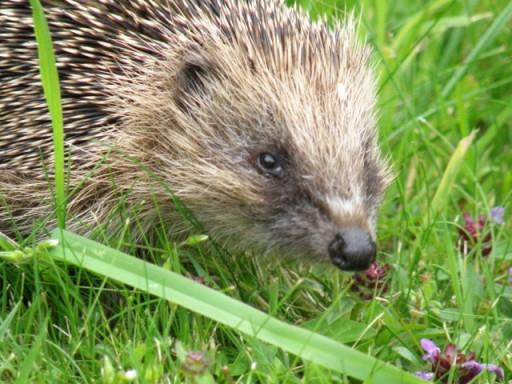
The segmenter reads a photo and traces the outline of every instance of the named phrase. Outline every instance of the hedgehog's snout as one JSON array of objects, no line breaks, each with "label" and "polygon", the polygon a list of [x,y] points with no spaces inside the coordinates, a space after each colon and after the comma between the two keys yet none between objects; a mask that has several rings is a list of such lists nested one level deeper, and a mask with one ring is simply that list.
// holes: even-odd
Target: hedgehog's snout
[{"label": "hedgehog's snout", "polygon": [[359,228],[353,228],[342,231],[336,234],[334,239],[328,244],[328,251],[331,261],[338,267],[343,270],[352,271],[367,270],[374,261],[376,256],[376,246],[370,235],[366,230]]}]

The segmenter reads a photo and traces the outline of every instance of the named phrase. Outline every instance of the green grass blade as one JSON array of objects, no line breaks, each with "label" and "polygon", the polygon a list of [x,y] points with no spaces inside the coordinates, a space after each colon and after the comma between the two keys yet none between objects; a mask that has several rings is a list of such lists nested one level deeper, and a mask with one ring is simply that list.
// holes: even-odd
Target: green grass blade
[{"label": "green grass blade", "polygon": [[464,156],[475,138],[477,131],[473,131],[470,135],[462,139],[458,144],[447,165],[440,183],[432,200],[431,205],[431,212],[434,218],[440,210],[445,206],[455,181],[463,162]]},{"label": "green grass blade", "polygon": [[47,334],[47,323],[46,321],[41,325],[39,334],[36,337],[27,356],[25,357],[15,384],[25,384],[29,382],[30,374],[35,370],[34,364],[38,356],[39,355]]},{"label": "green grass blade", "polygon": [[50,254],[55,258],[73,264],[173,302],[195,312],[233,328],[251,337],[255,337],[322,366],[362,380],[370,378],[378,383],[423,383],[418,378],[397,368],[333,340],[305,329],[282,322],[250,306],[175,273],[69,232],[56,230],[53,234],[53,238],[59,240],[62,245],[53,249]]},{"label": "green grass blade", "polygon": [[461,79],[468,71],[471,65],[475,62],[486,47],[488,47],[500,32],[506,25],[508,21],[512,16],[512,2],[510,2],[502,11],[482,36],[469,54],[460,68],[455,73],[444,87],[442,91],[442,96],[447,98]]},{"label": "green grass blade", "polygon": [[12,251],[19,248],[19,246],[17,243],[1,232],[0,233],[0,251]]},{"label": "green grass blade", "polygon": [[429,20],[432,16],[438,12],[444,7],[448,5],[453,0],[438,0],[433,2],[428,3],[418,11],[415,15],[411,17],[406,24],[402,27],[393,40],[393,44],[392,47],[393,51],[400,52],[409,51],[417,35],[416,30],[419,30],[424,20]]},{"label": "green grass blade", "polygon": [[14,305],[14,306],[4,319],[0,319],[1,323],[0,324],[0,341],[3,341],[5,335],[11,325],[12,322],[20,307],[20,302],[19,302]]},{"label": "green grass blade", "polygon": [[51,37],[46,19],[41,5],[39,0],[30,0],[32,10],[35,34],[38,45],[38,53],[40,73],[45,96],[50,113],[53,130],[53,139],[55,163],[55,184],[56,206],[58,222],[60,228],[65,228],[66,202],[64,179],[64,141],[63,118],[61,103],[61,98],[59,80]]}]

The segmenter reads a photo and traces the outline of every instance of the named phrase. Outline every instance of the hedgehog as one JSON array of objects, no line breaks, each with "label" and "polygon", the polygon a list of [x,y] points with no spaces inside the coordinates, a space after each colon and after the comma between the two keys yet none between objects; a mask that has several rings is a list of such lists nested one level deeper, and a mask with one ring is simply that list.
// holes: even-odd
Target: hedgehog
[{"label": "hedgehog", "polygon": [[[376,212],[389,179],[389,168],[379,149],[376,127],[376,89],[370,49],[356,38],[357,23],[351,15],[331,28],[323,21],[313,21],[297,8],[290,8],[278,0],[150,0],[116,1],[42,0],[56,52],[64,113],[69,227],[77,232],[88,233],[97,225],[107,222],[112,233],[125,224],[113,214],[122,196],[124,207],[136,207],[140,233],[150,232],[158,223],[165,222],[172,237],[184,224],[169,194],[185,205],[211,236],[232,251],[252,250],[255,254],[303,258],[320,262],[329,261],[342,270],[366,270],[376,258]],[[30,8],[27,0],[2,0],[0,8],[0,230],[27,233],[38,219],[52,217],[52,141],[50,120],[42,89]]]}]

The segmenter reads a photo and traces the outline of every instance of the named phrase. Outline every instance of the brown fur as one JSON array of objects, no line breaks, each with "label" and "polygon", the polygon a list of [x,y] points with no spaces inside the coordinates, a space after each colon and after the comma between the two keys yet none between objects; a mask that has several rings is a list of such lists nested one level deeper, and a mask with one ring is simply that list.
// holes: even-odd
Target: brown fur
[{"label": "brown fur", "polygon": [[[69,217],[72,228],[83,232],[97,223],[107,221],[122,194],[128,207],[136,207],[145,231],[162,218],[171,225],[178,220],[169,190],[179,197],[217,239],[227,239],[232,247],[251,247],[261,251],[326,258],[326,245],[341,228],[357,225],[374,232],[377,205],[388,178],[387,168],[381,160],[376,142],[374,109],[375,93],[368,49],[356,42],[354,22],[349,19],[334,32],[273,0],[252,2],[211,0],[197,1],[176,0],[119,2],[104,0],[100,3],[67,0],[44,2],[52,30],[61,77],[68,147],[72,168],[69,178],[70,204]],[[29,230],[35,218],[49,215],[52,207],[49,186],[41,166],[46,163],[51,170],[51,135],[38,78],[35,45],[30,28],[30,11],[22,0],[5,0],[0,6],[0,25],[7,25],[0,33],[0,60],[0,192],[10,209],[0,210],[0,230],[8,230],[14,222],[23,231]],[[255,168],[255,159],[260,152],[276,152],[286,160],[285,176],[278,180],[264,176]],[[112,231],[123,225],[121,220],[111,221]]]}]

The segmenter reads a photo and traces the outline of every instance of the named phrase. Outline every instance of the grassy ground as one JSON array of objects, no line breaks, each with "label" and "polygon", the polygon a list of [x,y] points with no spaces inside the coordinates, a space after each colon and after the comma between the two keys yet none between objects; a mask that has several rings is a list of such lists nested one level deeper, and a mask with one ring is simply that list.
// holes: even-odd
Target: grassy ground
[{"label": "grassy ground", "polygon": [[[512,379],[512,284],[507,273],[512,264],[512,222],[510,218],[512,195],[512,50],[510,21],[499,24],[510,7],[507,0],[423,1],[298,1],[314,18],[322,14],[333,20],[352,8],[362,15],[362,33],[374,47],[380,85],[379,97],[381,141],[394,166],[396,177],[383,202],[379,223],[380,261],[389,263],[388,282],[367,301],[349,287],[355,279],[325,266],[259,264],[255,258],[214,251],[204,243],[175,245],[164,240],[142,244],[154,262],[193,278],[289,323],[305,325],[410,372],[430,370],[419,341],[423,338],[433,339],[440,348],[454,342],[464,354],[474,351],[479,362],[497,364],[505,370],[505,382]],[[100,382],[109,383],[129,381],[136,372],[136,383],[170,382],[311,383],[352,382],[346,377],[313,364],[170,303],[80,270],[33,259],[24,265],[1,262],[2,296],[0,300],[0,382]],[[486,217],[484,228],[460,252],[461,229],[472,230],[463,220],[463,213]],[[491,207],[505,206],[505,223],[500,225],[490,219]],[[476,129],[476,133],[462,161],[455,148]],[[492,383],[495,376],[483,374],[473,382]],[[454,369],[446,380],[457,383],[461,374]],[[135,244],[125,244],[123,250],[135,253]],[[368,277],[355,283],[360,288]],[[104,239],[115,246],[116,239]]]}]

